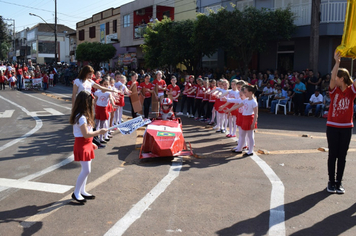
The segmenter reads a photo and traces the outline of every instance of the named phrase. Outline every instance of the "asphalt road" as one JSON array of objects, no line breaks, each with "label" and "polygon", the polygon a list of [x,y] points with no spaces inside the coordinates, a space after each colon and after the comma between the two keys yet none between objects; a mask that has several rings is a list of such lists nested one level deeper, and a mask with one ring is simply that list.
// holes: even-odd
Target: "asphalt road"
[{"label": "asphalt road", "polygon": [[[72,148],[74,140],[69,123],[71,87],[56,86],[45,93],[25,91],[0,91],[0,236],[25,235],[217,235],[332,235],[356,235],[354,214],[356,210],[355,198],[356,186],[353,181],[356,177],[356,166],[355,159],[356,145],[353,137],[349,150],[343,184],[346,190],[344,195],[331,195],[326,192],[327,176],[327,152],[318,151],[318,147],[326,147],[325,126],[326,120],[321,118],[277,115],[259,112],[259,127],[255,134],[256,145],[256,156],[244,158],[229,151],[237,142],[194,120],[182,116],[185,141],[190,142],[197,157],[139,161],[136,148],[137,134],[125,135],[116,132],[106,148],[97,150],[87,185],[87,190],[98,197],[82,206],[71,201],[70,197],[80,170],[80,164],[72,161]],[[257,153],[259,149],[269,151],[269,155]],[[308,133],[308,137],[301,136]]]}]

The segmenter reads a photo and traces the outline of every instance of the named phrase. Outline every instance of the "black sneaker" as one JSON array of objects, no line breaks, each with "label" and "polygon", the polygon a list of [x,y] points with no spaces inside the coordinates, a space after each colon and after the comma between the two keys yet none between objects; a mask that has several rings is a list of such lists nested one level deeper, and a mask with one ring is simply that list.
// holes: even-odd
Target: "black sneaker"
[{"label": "black sneaker", "polygon": [[336,182],[335,185],[336,193],[340,194],[344,194],[345,192],[345,190],[341,183],[342,182]]},{"label": "black sneaker", "polygon": [[330,182],[329,180],[327,187],[327,191],[330,193],[336,193],[336,191],[335,184]]}]

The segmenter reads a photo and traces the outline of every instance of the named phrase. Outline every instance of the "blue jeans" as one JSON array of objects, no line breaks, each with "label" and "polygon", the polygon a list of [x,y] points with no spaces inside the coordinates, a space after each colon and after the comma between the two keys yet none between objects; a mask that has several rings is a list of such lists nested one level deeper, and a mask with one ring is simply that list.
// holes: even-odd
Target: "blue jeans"
[{"label": "blue jeans", "polygon": [[306,105],[305,114],[305,116],[308,116],[309,110],[313,108],[315,108],[315,116],[319,115],[320,113],[321,107],[322,109],[322,104],[312,105],[309,103]]},{"label": "blue jeans", "polygon": [[261,96],[259,99],[259,108],[266,108],[267,106],[267,104],[268,96]]},{"label": "blue jeans", "polygon": [[[275,113],[275,109],[276,105],[278,102],[278,100],[273,100],[271,103],[271,107],[270,111],[271,113]],[[285,105],[287,102],[287,100],[280,100],[280,102],[279,103],[283,105]]]},{"label": "blue jeans", "polygon": [[19,90],[21,90],[23,85],[22,84],[22,75],[18,74],[17,77],[17,82],[16,83]]}]

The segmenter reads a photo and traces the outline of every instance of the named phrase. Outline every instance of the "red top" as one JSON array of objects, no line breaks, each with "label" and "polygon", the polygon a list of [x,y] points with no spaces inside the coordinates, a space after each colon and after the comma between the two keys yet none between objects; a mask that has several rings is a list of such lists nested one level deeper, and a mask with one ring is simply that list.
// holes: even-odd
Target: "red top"
[{"label": "red top", "polygon": [[23,74],[23,71],[20,67],[17,71],[18,74],[21,75]]},{"label": "red top", "polygon": [[[209,102],[215,102],[216,101],[216,97],[211,93],[210,92],[209,98]],[[215,87],[213,87],[212,86],[211,91],[216,89],[216,85]]]},{"label": "red top", "polygon": [[187,91],[189,87],[188,84],[190,83],[186,82],[185,81],[184,86],[183,95],[187,95]]},{"label": "red top", "polygon": [[28,71],[28,67],[24,66],[26,67],[23,67],[23,71]]},{"label": "red top", "polygon": [[[156,78],[152,83],[153,86],[162,86],[160,87],[165,88],[166,86],[166,82],[163,80],[161,79],[159,82]],[[158,93],[162,93],[165,91],[162,89],[158,89]]]},{"label": "red top", "polygon": [[5,80],[5,76],[0,76],[0,83],[4,83],[6,79]]},{"label": "red top", "polygon": [[50,78],[46,75],[43,76],[43,81],[44,83],[48,83],[48,78]]},{"label": "red top", "polygon": [[145,88],[145,90],[144,97],[146,98],[150,98],[152,94],[150,94],[152,93],[146,90],[147,89],[151,90],[155,87],[150,83],[146,84],[145,82],[142,82],[139,86],[140,89]]},{"label": "red top", "polygon": [[171,83],[170,86],[169,84],[167,88],[170,92],[171,90],[172,95],[174,99],[175,102],[178,102],[178,97],[176,98],[174,98],[175,97],[180,93],[180,89],[178,85],[176,85],[173,87]]},{"label": "red top", "polygon": [[[97,84],[99,84],[101,80],[101,78],[97,79],[96,78],[95,76],[92,80]],[[97,92],[97,89],[93,87],[92,87],[91,91],[92,91],[93,94],[96,90]]]},{"label": "red top", "polygon": [[341,128],[353,128],[353,112],[354,100],[356,96],[356,89],[354,85],[349,85],[343,92],[338,86],[333,89],[329,89],[330,93],[330,97],[331,99],[327,122],[327,126]]},{"label": "red top", "polygon": [[[130,81],[127,83],[127,88],[130,89],[133,83],[134,82]],[[139,84],[136,80],[135,83],[137,87],[137,90],[139,85]]]},{"label": "red top", "polygon": [[189,81],[187,85],[188,87],[188,89],[186,90],[194,90],[190,92],[187,91],[187,98],[188,97],[195,97],[196,90],[192,89],[192,88],[197,86],[193,84],[192,85]]},{"label": "red top", "polygon": [[204,86],[202,87],[206,90],[204,90],[203,101],[208,101],[209,99],[209,95],[205,93],[208,91],[208,88]]},{"label": "red top", "polygon": [[203,99],[204,93],[204,87],[199,85],[196,85],[197,90],[196,91],[196,99]]}]

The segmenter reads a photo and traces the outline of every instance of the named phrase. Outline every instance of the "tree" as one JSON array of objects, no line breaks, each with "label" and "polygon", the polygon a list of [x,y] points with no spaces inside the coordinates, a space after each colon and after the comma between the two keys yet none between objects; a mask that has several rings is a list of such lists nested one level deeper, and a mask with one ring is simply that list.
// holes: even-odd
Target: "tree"
[{"label": "tree", "polygon": [[263,52],[265,50],[268,41],[283,39],[289,39],[296,28],[293,22],[293,13],[288,9],[283,10],[279,9],[272,11],[265,9],[260,10],[253,7],[248,7],[241,11],[235,7],[233,11],[229,11],[223,9],[212,15],[219,23],[219,27],[216,28],[216,34],[221,36],[219,40],[220,44],[219,46],[226,51],[228,56],[242,63],[241,70],[245,72],[245,79],[248,72],[248,66],[254,54]]},{"label": "tree", "polygon": [[310,67],[314,70],[314,74],[317,75],[318,71],[318,67],[319,47],[319,35],[320,15],[320,7],[321,1],[319,0],[313,0],[312,3],[311,24],[310,48],[309,63]]},{"label": "tree", "polygon": [[80,61],[87,61],[93,64],[93,66],[95,70],[99,70],[100,68],[100,63],[102,62],[106,62],[108,61],[115,56],[116,52],[116,50],[114,46],[110,44],[104,44],[97,42],[85,42],[83,43],[78,45],[76,52],[76,59]]},{"label": "tree", "polygon": [[7,30],[7,26],[5,22],[3,20],[1,15],[0,17],[0,60],[6,60],[7,58],[8,53],[10,49],[11,43],[11,36],[8,34]]}]

